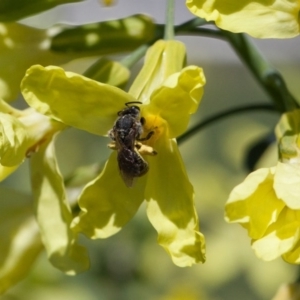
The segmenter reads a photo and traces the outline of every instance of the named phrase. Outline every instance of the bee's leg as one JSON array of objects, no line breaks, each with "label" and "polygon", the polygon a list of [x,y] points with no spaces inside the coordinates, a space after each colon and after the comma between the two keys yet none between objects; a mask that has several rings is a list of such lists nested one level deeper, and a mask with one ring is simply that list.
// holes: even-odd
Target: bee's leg
[{"label": "bee's leg", "polygon": [[136,142],[135,145],[136,148],[139,153],[145,155],[153,155],[151,156],[157,155],[157,152],[150,146],[142,144],[143,143]]},{"label": "bee's leg", "polygon": [[[149,132],[146,137],[142,138],[137,138],[138,141],[145,141],[150,139],[155,132],[155,130],[154,132],[153,130]],[[141,117],[140,122],[142,126],[144,126],[146,122],[146,119],[143,117]]]},{"label": "bee's leg", "polygon": [[141,141],[145,141],[150,139],[155,132],[154,131],[150,131],[147,135],[147,136],[143,138],[139,138],[136,140]]},{"label": "bee's leg", "polygon": [[115,141],[114,129],[112,129],[108,131],[108,135],[111,139]]},{"label": "bee's leg", "polygon": [[117,150],[117,147],[115,142],[112,142],[107,145],[110,149],[114,150]]}]

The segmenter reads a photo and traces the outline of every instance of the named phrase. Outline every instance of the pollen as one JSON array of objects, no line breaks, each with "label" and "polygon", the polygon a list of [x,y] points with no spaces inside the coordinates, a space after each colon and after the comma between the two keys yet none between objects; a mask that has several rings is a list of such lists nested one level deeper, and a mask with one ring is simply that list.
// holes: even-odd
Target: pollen
[{"label": "pollen", "polygon": [[145,124],[143,126],[143,135],[147,136],[150,132],[153,132],[152,136],[146,141],[142,143],[150,146],[154,146],[156,141],[164,134],[167,129],[167,125],[165,120],[158,115],[150,114],[146,115],[144,115],[145,120]]}]

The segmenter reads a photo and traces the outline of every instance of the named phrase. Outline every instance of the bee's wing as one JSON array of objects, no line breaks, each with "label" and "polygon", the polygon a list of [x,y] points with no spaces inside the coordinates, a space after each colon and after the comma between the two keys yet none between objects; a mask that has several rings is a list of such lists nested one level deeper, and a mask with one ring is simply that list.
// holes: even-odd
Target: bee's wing
[{"label": "bee's wing", "polygon": [[139,177],[145,175],[148,170],[149,169],[148,164],[139,153],[136,149],[132,150],[129,148],[123,147],[118,150],[118,156],[117,156],[119,168],[121,176],[128,187],[132,187],[134,179],[134,178]]},{"label": "bee's wing", "polygon": [[121,169],[120,168],[120,173],[122,178],[124,182],[127,187],[132,187],[135,180],[134,180],[135,178],[129,174],[125,172]]},{"label": "bee's wing", "polygon": [[118,152],[117,161],[118,159],[118,164],[121,176],[123,180],[127,187],[132,187],[133,183],[134,176],[132,172],[132,168],[134,167],[134,159],[132,151],[128,149],[124,148],[120,148]]}]

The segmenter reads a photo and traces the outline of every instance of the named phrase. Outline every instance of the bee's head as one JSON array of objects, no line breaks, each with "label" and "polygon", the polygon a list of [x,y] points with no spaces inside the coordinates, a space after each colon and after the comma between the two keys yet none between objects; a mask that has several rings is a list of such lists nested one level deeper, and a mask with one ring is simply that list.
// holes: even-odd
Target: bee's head
[{"label": "bee's head", "polygon": [[135,105],[129,106],[129,104],[137,103],[141,104],[141,102],[127,102],[126,105],[127,107],[123,109],[124,110],[118,112],[118,114],[119,116],[130,115],[134,118],[136,118],[138,117],[140,113],[140,109],[139,107]]}]

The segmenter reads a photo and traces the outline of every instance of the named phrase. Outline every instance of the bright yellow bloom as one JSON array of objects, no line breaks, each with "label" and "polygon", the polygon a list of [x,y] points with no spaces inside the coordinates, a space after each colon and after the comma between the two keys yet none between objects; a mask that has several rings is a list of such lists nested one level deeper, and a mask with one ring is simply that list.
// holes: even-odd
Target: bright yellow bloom
[{"label": "bright yellow bloom", "polygon": [[[22,111],[15,109],[1,99],[0,104],[0,129],[1,133],[0,146],[0,181],[10,175],[26,158],[30,157],[31,169],[31,176],[34,204],[30,198],[12,191],[1,191],[2,197],[1,205],[0,248],[1,255],[0,264],[0,294],[25,276],[36,258],[44,246],[49,259],[53,266],[70,275],[86,270],[89,266],[89,260],[86,249],[77,243],[77,234],[69,228],[73,217],[67,198],[62,177],[59,171],[54,150],[54,140],[56,135],[64,129],[66,125],[37,112],[32,107]],[[130,74],[126,68],[115,62],[103,59],[96,64],[99,68],[96,77],[115,85],[124,84]],[[88,72],[94,73],[92,69]]]},{"label": "bright yellow bloom", "polygon": [[12,107],[4,101],[0,99],[0,128],[1,132],[0,147],[0,182],[8,176],[28,157],[39,149],[40,145],[44,143],[47,139],[51,139],[54,133],[66,127],[66,126],[50,119],[30,108],[23,110],[19,110]]},{"label": "bright yellow bloom", "polygon": [[119,175],[116,150],[111,154],[101,174],[84,189],[79,199],[79,205],[82,211],[73,222],[73,227],[76,232],[82,232],[91,238],[106,238],[116,233],[133,217],[143,200],[147,200],[147,213],[150,221],[158,232],[158,241],[172,258],[176,265],[184,267],[205,260],[205,244],[203,235],[199,231],[198,219],[195,208],[193,188],[188,179],[175,139],[186,130],[190,115],[196,111],[202,96],[205,79],[201,68],[194,66],[182,68],[185,61],[185,48],[182,43],[175,41],[158,41],[147,53],[144,66],[128,93],[109,85],[97,82],[76,74],[52,66],[48,67],[34,66],[29,69],[22,83],[22,92],[27,102],[38,111],[66,124],[100,135],[106,136],[117,118],[117,112],[123,110],[126,102],[140,101],[141,116],[145,119],[144,134],[154,130],[153,136],[146,143],[159,153],[155,156],[144,157],[149,163],[149,173],[138,179],[133,188],[127,188]]},{"label": "bright yellow bloom", "polygon": [[290,38],[298,35],[300,31],[299,22],[300,0],[283,0],[269,1],[261,0],[257,1],[233,0],[223,1],[209,0],[186,0],[186,4],[192,13],[209,21],[214,21],[218,27],[235,33],[244,32],[258,38]]},{"label": "bright yellow bloom", "polygon": [[[1,212],[6,216],[1,219],[2,229],[6,231],[0,235],[0,239],[7,238],[2,245],[0,267],[0,279],[1,283],[0,294],[23,277],[42,248],[41,237],[50,261],[57,268],[70,275],[86,270],[89,266],[89,261],[86,249],[77,244],[77,234],[70,229],[72,214],[67,200],[62,177],[58,169],[53,144],[55,134],[65,128],[66,126],[41,114],[30,108],[21,111],[13,108],[1,99],[0,106],[0,128],[1,132],[0,149],[0,179],[2,180],[17,168],[27,157],[31,157],[31,178],[35,213],[37,220],[37,225],[33,213],[32,200],[22,204],[22,196],[15,195],[1,208]],[[17,210],[16,201],[20,201],[21,213]],[[2,198],[7,196],[7,192],[3,191]]]},{"label": "bright yellow bloom", "polygon": [[300,155],[299,147],[300,145],[300,110],[296,110],[292,112],[284,114],[276,128],[276,132],[279,145],[280,160],[275,167],[259,169],[248,176],[243,183],[234,188],[229,197],[226,207],[226,221],[234,223],[239,223],[248,230],[248,234],[252,239],[252,246],[257,256],[268,261],[281,256],[286,262],[300,264]]}]

